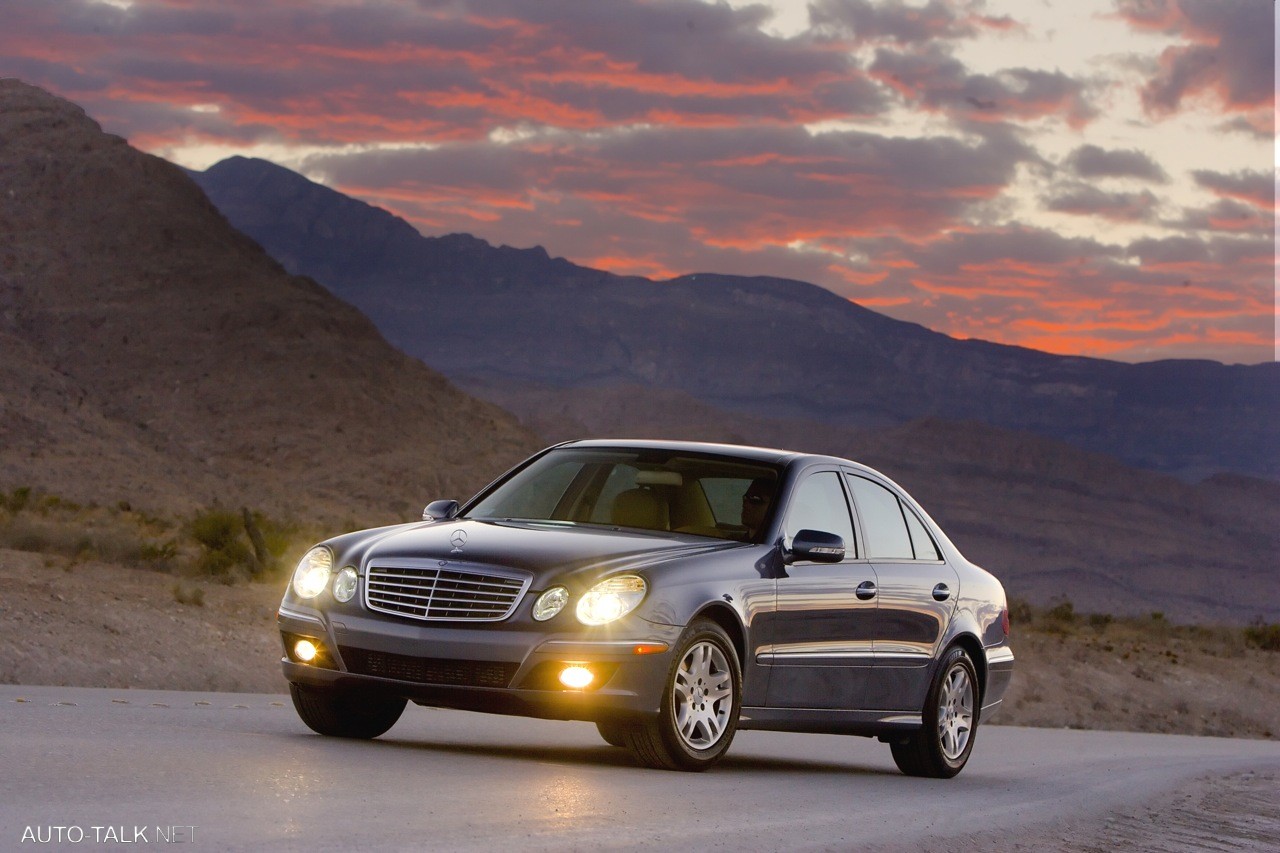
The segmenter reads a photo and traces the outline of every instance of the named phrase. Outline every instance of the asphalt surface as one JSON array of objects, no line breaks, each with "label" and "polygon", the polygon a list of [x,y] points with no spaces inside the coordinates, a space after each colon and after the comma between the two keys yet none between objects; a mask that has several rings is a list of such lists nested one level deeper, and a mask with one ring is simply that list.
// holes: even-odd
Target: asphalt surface
[{"label": "asphalt surface", "polygon": [[[625,751],[604,745],[591,724],[507,718],[410,706],[399,723],[378,741],[358,742],[322,738],[305,729],[285,696],[0,685],[0,850],[83,849],[127,842],[145,847],[180,842],[210,850],[530,849],[583,850],[634,848],[689,850],[1012,848],[1038,836],[1061,840],[1175,799],[1179,791],[1233,774],[1274,782],[1280,766],[1280,743],[1161,735],[983,726],[968,768],[953,781],[911,779],[898,774],[886,745],[863,738],[740,732],[725,762],[703,775],[638,768]],[[1279,823],[1266,821],[1249,829],[1261,849],[1280,844]]]}]

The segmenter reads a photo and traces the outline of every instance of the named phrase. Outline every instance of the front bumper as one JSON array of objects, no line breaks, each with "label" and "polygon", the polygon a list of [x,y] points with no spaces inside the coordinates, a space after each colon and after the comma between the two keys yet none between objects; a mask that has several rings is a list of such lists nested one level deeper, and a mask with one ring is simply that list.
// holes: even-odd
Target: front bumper
[{"label": "front bumper", "polygon": [[[364,613],[335,616],[291,603],[282,604],[277,617],[285,648],[281,666],[286,680],[300,685],[398,695],[423,705],[555,719],[602,720],[658,714],[662,691],[682,628],[630,618],[596,629],[554,631],[536,623],[445,623],[417,622]],[[567,664],[583,665],[597,675],[593,685],[577,690],[562,687],[555,676]],[[310,664],[296,660],[291,648],[298,638],[311,639],[322,651]],[[637,644],[666,644],[665,651],[636,654]]]}]

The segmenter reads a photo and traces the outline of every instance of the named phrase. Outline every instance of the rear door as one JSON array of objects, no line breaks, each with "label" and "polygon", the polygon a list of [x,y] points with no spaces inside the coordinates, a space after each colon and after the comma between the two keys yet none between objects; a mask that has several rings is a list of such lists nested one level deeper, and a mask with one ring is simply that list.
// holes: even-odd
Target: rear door
[{"label": "rear door", "polygon": [[845,474],[864,539],[864,544],[878,579],[878,609],[874,625],[875,677],[868,708],[890,710],[917,710],[923,706],[932,662],[954,608],[958,592],[956,571],[941,558],[939,549],[924,524],[907,501],[885,484],[851,471]]}]

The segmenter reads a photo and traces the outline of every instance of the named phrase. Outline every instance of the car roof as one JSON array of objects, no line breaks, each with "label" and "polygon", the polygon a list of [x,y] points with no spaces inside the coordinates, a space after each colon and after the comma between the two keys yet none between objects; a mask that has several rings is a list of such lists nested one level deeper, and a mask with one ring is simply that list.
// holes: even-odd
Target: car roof
[{"label": "car roof", "polygon": [[810,455],[788,450],[721,443],[663,440],[607,439],[585,439],[562,443],[556,447],[665,450],[733,456],[742,459],[777,464],[785,464],[795,459]]}]

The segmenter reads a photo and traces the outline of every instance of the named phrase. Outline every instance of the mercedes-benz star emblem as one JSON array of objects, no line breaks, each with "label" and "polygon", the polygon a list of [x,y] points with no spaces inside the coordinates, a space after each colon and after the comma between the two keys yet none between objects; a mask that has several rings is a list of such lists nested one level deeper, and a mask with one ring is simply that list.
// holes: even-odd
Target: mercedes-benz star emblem
[{"label": "mercedes-benz star emblem", "polygon": [[455,529],[450,536],[450,541],[453,546],[453,553],[460,552],[467,539],[467,534],[465,530],[461,529]]}]

